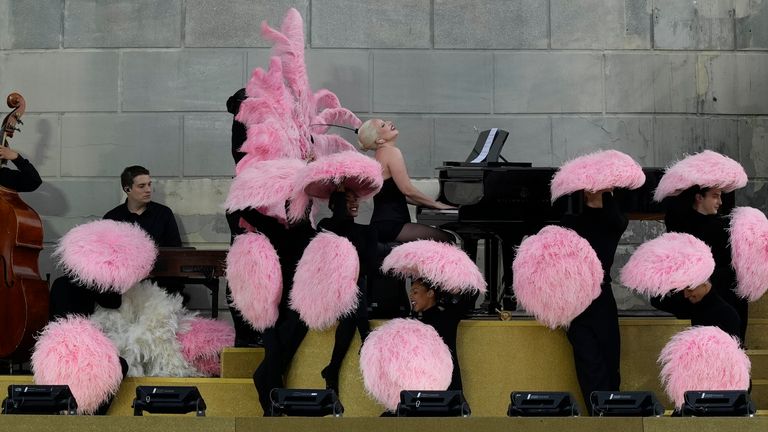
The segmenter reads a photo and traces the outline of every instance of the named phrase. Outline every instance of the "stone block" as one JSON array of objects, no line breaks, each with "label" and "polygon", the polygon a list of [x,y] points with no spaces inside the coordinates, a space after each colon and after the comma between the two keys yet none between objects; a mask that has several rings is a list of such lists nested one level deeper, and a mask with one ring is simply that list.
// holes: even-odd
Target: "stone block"
[{"label": "stone block", "polygon": [[185,244],[202,243],[208,244],[217,243],[225,246],[229,244],[230,232],[221,205],[224,201],[232,180],[228,178],[218,179],[200,178],[198,179],[165,179],[158,181],[153,198],[173,209],[182,235],[182,240]]},{"label": "stone block", "polygon": [[460,0],[434,0],[434,43],[436,48],[524,49],[546,49],[548,44],[548,6],[545,0],[477,0],[469,2]]},{"label": "stone block", "polygon": [[18,151],[34,165],[41,177],[54,177],[59,175],[60,158],[61,154],[60,131],[59,115],[42,114],[44,115],[28,114],[21,118],[25,125],[20,125],[21,131],[15,133],[14,137],[10,142],[10,146]]},{"label": "stone block", "polygon": [[551,9],[552,49],[649,49],[651,45],[650,33],[651,19],[651,0],[584,0],[576,2],[567,0],[551,0]]},{"label": "stone block", "polygon": [[0,53],[0,88],[19,92],[25,97],[27,104],[27,112],[114,111],[118,109],[118,68],[119,58],[117,52],[102,52],[42,51],[44,52]]},{"label": "stone block", "polygon": [[768,56],[749,53],[740,55],[730,54],[700,54],[697,61],[698,79],[698,94],[701,113],[732,114],[768,114],[768,83],[764,78],[768,72]]},{"label": "stone block", "polygon": [[700,0],[693,2],[689,0],[666,0],[654,2],[653,30],[654,47],[658,49],[703,50],[731,50],[735,48],[733,8],[740,0]]},{"label": "stone block", "polygon": [[493,83],[492,78],[492,54],[487,52],[374,51],[373,112],[456,113],[490,113]]},{"label": "stone block", "polygon": [[182,125],[180,115],[122,115],[104,116],[82,115],[65,116],[62,120],[62,159],[61,166],[62,176],[86,177],[91,176],[104,176],[117,178],[125,167],[133,164],[145,166],[154,176],[177,176],[181,174],[180,153]]},{"label": "stone block", "polygon": [[509,135],[501,153],[504,158],[511,162],[530,162],[535,166],[552,166],[551,131],[551,123],[549,118],[543,117],[507,118],[503,117],[493,118],[474,118],[466,117],[452,118],[437,118],[435,122],[435,166],[440,166],[445,161],[465,161],[469,155],[477,140],[480,132],[496,127],[508,131]]},{"label": "stone block", "polygon": [[224,112],[227,98],[244,84],[245,53],[239,51],[218,49],[214,50],[161,51],[132,51],[123,53],[123,65],[122,110],[127,111],[209,111]]},{"label": "stone block", "polygon": [[606,111],[619,113],[638,112],[684,112],[695,113],[697,108],[696,79],[696,56],[691,54],[612,53],[606,55],[605,77]]},{"label": "stone block", "polygon": [[59,48],[60,44],[62,31],[61,20],[63,4],[62,0],[0,0],[0,49],[34,49]]},{"label": "stone block", "polygon": [[768,214],[768,181],[762,180],[751,180],[746,187],[736,191],[736,202],[738,206],[749,206],[759,209]]},{"label": "stone block", "polygon": [[117,0],[105,1],[81,0],[69,0],[65,3],[64,24],[64,48],[121,47],[181,47],[182,0],[168,0],[164,1],[146,0],[121,1]]},{"label": "stone block", "polygon": [[739,154],[738,125],[736,119],[723,118],[681,117],[654,117],[654,141],[656,149],[656,166],[665,166],[682,158],[687,154],[691,154],[707,150],[713,150],[739,160]]},{"label": "stone block", "polygon": [[739,121],[738,131],[740,154],[738,159],[742,164],[750,177],[768,178],[768,119],[764,118],[747,118]]},{"label": "stone block", "polygon": [[539,52],[521,52],[519,53],[495,53],[494,107],[496,113],[557,113],[580,112],[603,112],[602,59],[600,54],[587,53]]},{"label": "stone block", "polygon": [[338,48],[431,48],[431,0],[360,0],[352,2],[344,0],[312,0],[311,5],[311,43],[312,47]]},{"label": "stone block", "polygon": [[735,27],[736,49],[745,50],[763,50],[768,48],[768,4],[761,1],[735,2]]},{"label": "stone block", "polygon": [[599,150],[615,149],[631,155],[641,166],[653,166],[653,146],[652,142],[653,132],[652,119],[645,117],[552,117],[553,165],[558,166],[572,158]]},{"label": "stone block", "polygon": [[229,177],[234,175],[234,161],[231,154],[231,131],[233,116],[229,114],[212,114],[208,115],[184,115],[183,172],[184,176],[198,176],[209,177],[224,176]]},{"label": "stone block", "polygon": [[[306,34],[308,28],[309,16],[308,0],[280,0],[264,1],[242,0],[231,0],[224,2],[216,0],[186,0],[185,47],[260,47],[271,46],[271,42],[264,40],[261,36],[260,26],[262,21],[266,21],[272,28],[279,28],[283,18],[289,7],[293,7],[297,9],[304,19],[304,29]],[[305,37],[308,43],[310,37]]]}]

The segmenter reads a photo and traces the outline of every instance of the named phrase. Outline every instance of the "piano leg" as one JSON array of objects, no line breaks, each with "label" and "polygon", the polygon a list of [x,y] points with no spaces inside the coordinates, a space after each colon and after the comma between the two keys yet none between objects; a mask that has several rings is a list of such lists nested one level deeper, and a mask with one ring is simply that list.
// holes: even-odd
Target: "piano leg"
[{"label": "piano leg", "polygon": [[219,282],[220,282],[218,278],[211,278],[213,279],[208,279],[204,282],[204,286],[210,290],[211,294],[211,318],[216,319],[218,315],[218,309],[219,287]]},{"label": "piano leg", "polygon": [[499,243],[499,238],[495,235],[491,235],[485,238],[485,248],[484,252],[485,262],[485,272],[489,290],[490,301],[489,303],[488,310],[489,314],[494,315],[499,307],[500,306],[499,299],[498,273],[499,273],[498,263],[499,257],[498,253]]}]

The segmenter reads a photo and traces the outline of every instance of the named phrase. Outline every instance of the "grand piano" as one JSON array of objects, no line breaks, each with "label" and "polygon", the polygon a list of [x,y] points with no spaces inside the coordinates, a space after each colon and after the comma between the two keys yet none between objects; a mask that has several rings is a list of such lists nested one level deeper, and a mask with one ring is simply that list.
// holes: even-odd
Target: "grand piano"
[{"label": "grand piano", "polygon": [[[579,211],[584,202],[578,194],[562,197],[550,205],[550,182],[557,168],[547,167],[533,167],[531,163],[499,161],[501,149],[509,133],[500,129],[492,129],[481,133],[475,146],[466,162],[445,162],[439,169],[439,201],[459,207],[455,210],[438,210],[417,207],[417,222],[456,232],[462,239],[462,247],[475,260],[478,240],[485,240],[484,271],[489,287],[488,313],[494,314],[500,307],[513,311],[516,306],[511,288],[512,282],[511,265],[514,250],[525,236],[535,234],[545,225],[558,224],[566,213]],[[651,199],[663,172],[662,168],[644,168],[647,183],[635,191],[616,189],[615,196],[618,204],[630,219],[662,219],[664,211],[662,206]],[[498,262],[500,249],[504,276],[500,287]],[[724,198],[724,207],[733,207],[733,195]]]}]

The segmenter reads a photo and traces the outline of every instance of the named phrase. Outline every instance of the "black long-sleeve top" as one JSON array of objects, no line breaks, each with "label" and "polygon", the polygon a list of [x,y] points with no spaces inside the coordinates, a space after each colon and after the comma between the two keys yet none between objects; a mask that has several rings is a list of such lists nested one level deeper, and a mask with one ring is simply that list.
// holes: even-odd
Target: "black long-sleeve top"
[{"label": "black long-sleeve top", "polygon": [[[245,156],[245,153],[241,152],[240,149],[246,138],[246,128],[244,124],[238,121],[233,119],[231,131],[231,150],[233,158],[236,164]],[[246,94],[245,87],[239,90],[228,99],[226,104],[228,112],[236,116],[239,111],[241,103],[246,99]]]},{"label": "black long-sleeve top", "polygon": [[457,354],[457,335],[458,325],[462,317],[462,314],[456,305],[452,305],[444,306],[436,305],[423,311],[415,318],[423,323],[431,326],[435,329],[449,349],[452,357],[453,367],[452,380],[448,390],[462,390],[463,388]]},{"label": "black long-sleeve top", "polygon": [[30,192],[35,190],[42,184],[42,180],[34,166],[26,159],[19,155],[16,159],[11,161],[16,166],[17,171],[6,167],[0,168],[0,186],[12,189],[18,192]]},{"label": "black long-sleeve top", "polygon": [[182,244],[178,227],[173,213],[171,209],[161,204],[149,201],[147,207],[144,212],[140,214],[132,213],[128,208],[126,203],[119,205],[105,214],[103,218],[106,219],[137,224],[146,231],[159,247],[181,247]]}]

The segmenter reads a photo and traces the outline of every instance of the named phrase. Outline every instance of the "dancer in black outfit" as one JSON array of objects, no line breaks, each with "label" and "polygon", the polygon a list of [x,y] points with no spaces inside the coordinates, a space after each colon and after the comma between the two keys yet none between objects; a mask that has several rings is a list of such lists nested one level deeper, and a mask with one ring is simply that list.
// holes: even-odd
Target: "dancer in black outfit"
[{"label": "dancer in black outfit", "polygon": [[323,219],[318,225],[318,229],[325,230],[346,238],[353,244],[359,257],[360,267],[357,285],[359,289],[359,299],[357,311],[340,319],[336,329],[334,346],[329,364],[320,372],[326,383],[326,388],[333,389],[338,393],[339,374],[342,362],[351,344],[356,328],[359,332],[362,344],[370,331],[367,306],[367,284],[368,274],[372,271],[377,271],[376,245],[377,241],[376,232],[368,226],[355,223],[353,219],[357,216],[359,201],[357,195],[353,191],[336,192],[330,197],[329,206],[333,212],[332,218]]},{"label": "dancer in black outfit", "polygon": [[611,191],[600,191],[593,193],[584,191],[585,205],[581,214],[563,217],[563,225],[573,230],[588,241],[600,260],[604,273],[600,295],[578,316],[572,321],[567,331],[568,338],[572,345],[577,376],[585,403],[589,408],[591,392],[598,390],[620,390],[620,338],[617,307],[611,286],[611,278],[610,274],[619,241],[629,222],[618,208]]}]

